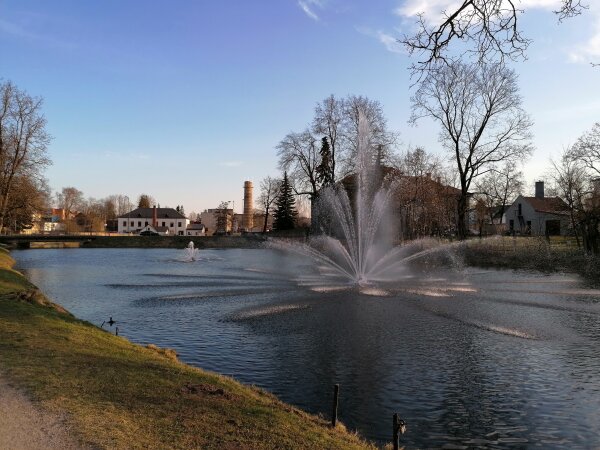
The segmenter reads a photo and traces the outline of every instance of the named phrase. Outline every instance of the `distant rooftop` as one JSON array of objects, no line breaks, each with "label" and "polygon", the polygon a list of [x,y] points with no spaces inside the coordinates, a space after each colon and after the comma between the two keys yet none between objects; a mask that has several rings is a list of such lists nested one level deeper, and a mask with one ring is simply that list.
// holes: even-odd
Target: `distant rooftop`
[{"label": "distant rooftop", "polygon": [[[144,218],[153,219],[153,214],[154,208],[138,208],[130,212],[119,216],[119,218]],[[156,208],[157,218],[159,219],[163,218],[176,219],[185,219],[186,217],[177,211],[173,208]]]}]

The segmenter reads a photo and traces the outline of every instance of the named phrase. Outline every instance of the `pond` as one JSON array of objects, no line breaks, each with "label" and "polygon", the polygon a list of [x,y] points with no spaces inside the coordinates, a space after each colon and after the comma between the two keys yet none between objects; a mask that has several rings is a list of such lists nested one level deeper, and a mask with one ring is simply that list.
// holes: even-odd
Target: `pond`
[{"label": "pond", "polygon": [[62,249],[13,251],[18,267],[50,297],[78,317],[100,325],[112,315],[120,334],[138,343],[174,348],[183,361],[266,389],[285,401],[329,418],[334,383],[340,383],[339,417],[348,427],[381,444],[391,440],[392,414],[397,411],[409,426],[401,441],[409,448],[437,447],[456,448],[600,448],[600,292],[585,288],[577,277],[476,269],[415,271],[391,285],[353,289],[329,288],[305,281],[315,278],[310,261],[270,249],[201,250],[196,261],[187,261],[184,250],[162,249]]}]

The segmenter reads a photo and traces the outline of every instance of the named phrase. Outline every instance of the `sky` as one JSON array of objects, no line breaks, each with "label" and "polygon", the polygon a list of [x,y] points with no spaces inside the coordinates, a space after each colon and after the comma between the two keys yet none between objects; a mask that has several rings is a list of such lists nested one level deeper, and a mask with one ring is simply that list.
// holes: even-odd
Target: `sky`
[{"label": "sky", "polygon": [[[133,202],[142,193],[150,194],[163,206],[183,205],[187,213],[216,207],[221,201],[233,201],[237,212],[241,212],[244,180],[254,181],[255,190],[266,175],[279,176],[275,146],[290,131],[301,131],[312,119],[315,104],[328,96],[363,95],[382,103],[391,130],[401,133],[400,150],[421,145],[430,153],[445,155],[438,141],[439,125],[424,120],[415,127],[408,124],[411,95],[415,92],[409,69],[412,59],[395,40],[414,30],[416,13],[423,12],[433,20],[455,0],[303,0],[157,1],[140,0],[66,1],[0,0],[0,79],[10,80],[33,96],[43,96],[48,130],[53,137],[48,153],[54,164],[45,172],[53,191],[74,185],[88,197],[101,198],[113,194],[127,194]],[[558,0],[522,0],[520,21],[524,34],[533,40],[525,60],[511,64],[519,76],[523,106],[532,117],[535,152],[522,166],[528,183],[543,178],[549,162],[600,119],[600,67],[594,69],[589,62],[600,62],[600,0],[587,0],[591,7],[582,15],[559,24],[553,13]]]}]

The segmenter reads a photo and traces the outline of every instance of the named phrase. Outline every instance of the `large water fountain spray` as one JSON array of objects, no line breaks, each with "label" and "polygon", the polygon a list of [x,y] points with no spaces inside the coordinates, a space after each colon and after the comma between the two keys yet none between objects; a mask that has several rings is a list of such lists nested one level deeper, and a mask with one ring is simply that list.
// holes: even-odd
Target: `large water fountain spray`
[{"label": "large water fountain spray", "polygon": [[363,285],[378,281],[390,281],[397,278],[400,271],[405,270],[399,260],[407,261],[404,253],[406,248],[394,247],[394,229],[391,210],[393,196],[398,184],[397,180],[390,182],[384,179],[378,150],[372,145],[369,124],[364,111],[359,111],[358,124],[358,133],[355,172],[350,178],[354,180],[353,189],[346,189],[341,182],[321,190],[314,212],[317,216],[317,233],[304,245],[290,245],[293,250],[309,255],[318,262],[318,267],[321,276],[330,277],[352,284]]}]

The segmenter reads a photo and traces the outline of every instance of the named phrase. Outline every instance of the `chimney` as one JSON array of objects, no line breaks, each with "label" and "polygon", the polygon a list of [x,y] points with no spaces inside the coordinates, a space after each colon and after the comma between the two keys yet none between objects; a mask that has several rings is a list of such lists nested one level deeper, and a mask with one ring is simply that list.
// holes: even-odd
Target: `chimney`
[{"label": "chimney", "polygon": [[244,181],[244,206],[242,222],[242,227],[244,231],[251,231],[253,227],[253,185],[251,181]]},{"label": "chimney", "polygon": [[538,198],[544,198],[544,182],[542,181],[537,181],[535,184],[535,197]]},{"label": "chimney", "polygon": [[154,204],[153,209],[152,225],[156,230],[157,224],[157,209],[155,205]]}]

